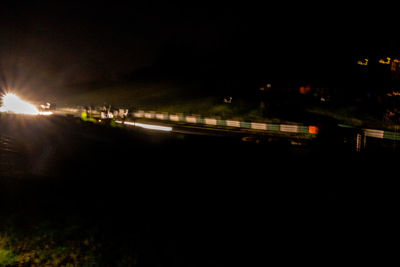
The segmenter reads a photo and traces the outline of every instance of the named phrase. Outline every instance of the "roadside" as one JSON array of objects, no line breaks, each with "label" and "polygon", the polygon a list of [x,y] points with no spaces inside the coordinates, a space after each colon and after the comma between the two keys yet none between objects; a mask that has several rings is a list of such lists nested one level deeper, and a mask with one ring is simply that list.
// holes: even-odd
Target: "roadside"
[{"label": "roadside", "polygon": [[134,83],[118,86],[102,88],[77,94],[71,94],[55,100],[58,107],[88,106],[96,107],[101,106],[110,107],[114,109],[126,108],[133,112],[142,110],[157,113],[165,113],[199,117],[210,117],[220,120],[247,121],[263,123],[290,124],[307,123],[311,124],[322,120],[335,120],[339,124],[350,125],[356,127],[396,131],[400,129],[397,105],[393,103],[393,97],[387,97],[382,100],[374,101],[367,99],[353,99],[349,101],[344,101],[333,95],[328,94],[324,89],[312,91],[308,95],[301,91],[294,89],[288,89],[278,93],[274,91],[269,92],[253,90],[254,92],[244,96],[227,95],[220,94],[208,95],[198,88],[193,89],[187,85],[181,85],[170,82],[160,82],[158,83]]}]

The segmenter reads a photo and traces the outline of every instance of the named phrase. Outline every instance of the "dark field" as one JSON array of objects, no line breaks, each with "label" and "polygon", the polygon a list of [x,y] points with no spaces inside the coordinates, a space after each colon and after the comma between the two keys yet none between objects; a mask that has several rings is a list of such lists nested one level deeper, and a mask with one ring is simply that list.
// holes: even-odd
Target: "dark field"
[{"label": "dark field", "polygon": [[243,142],[240,136],[203,136],[153,132],[134,128],[113,128],[108,126],[85,123],[73,118],[59,117],[45,117],[39,118],[7,115],[2,117],[0,123],[0,265],[21,266],[61,266],[69,264],[74,266],[229,266],[234,263],[285,265],[289,263],[319,265],[368,262],[374,258],[382,262],[381,251],[391,254],[385,238],[391,238],[397,203],[397,156],[391,146],[387,149],[375,149],[362,153],[356,153],[343,143],[344,139],[325,135],[303,145],[291,145],[290,140]]}]

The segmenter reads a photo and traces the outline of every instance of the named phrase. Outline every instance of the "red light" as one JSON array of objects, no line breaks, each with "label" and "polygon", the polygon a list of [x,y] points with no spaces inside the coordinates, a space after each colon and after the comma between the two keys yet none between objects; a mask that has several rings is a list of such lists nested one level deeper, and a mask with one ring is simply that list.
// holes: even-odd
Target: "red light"
[{"label": "red light", "polygon": [[317,126],[309,126],[309,133],[312,134],[318,134],[318,133],[319,130]]}]

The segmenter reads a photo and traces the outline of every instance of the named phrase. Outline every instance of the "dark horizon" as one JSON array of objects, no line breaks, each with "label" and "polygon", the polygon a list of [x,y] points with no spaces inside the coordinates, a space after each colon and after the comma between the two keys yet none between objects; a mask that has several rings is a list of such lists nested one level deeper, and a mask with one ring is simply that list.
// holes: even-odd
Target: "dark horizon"
[{"label": "dark horizon", "polygon": [[121,3],[114,5],[92,2],[83,4],[70,3],[42,4],[29,3],[21,7],[11,6],[0,11],[0,76],[3,87],[20,87],[43,88],[50,90],[80,84],[141,78],[201,79],[257,81],[272,79],[303,81],[345,79],[350,72],[355,59],[354,52],[359,54],[376,51],[386,55],[396,53],[397,42],[389,40],[378,45],[367,44],[356,36],[349,37],[332,27],[320,31],[312,23],[318,18],[321,25],[328,25],[330,18],[307,11],[297,12],[278,11],[274,16],[257,6],[249,7],[237,5],[193,6],[184,7],[170,4],[160,4],[154,5]]}]

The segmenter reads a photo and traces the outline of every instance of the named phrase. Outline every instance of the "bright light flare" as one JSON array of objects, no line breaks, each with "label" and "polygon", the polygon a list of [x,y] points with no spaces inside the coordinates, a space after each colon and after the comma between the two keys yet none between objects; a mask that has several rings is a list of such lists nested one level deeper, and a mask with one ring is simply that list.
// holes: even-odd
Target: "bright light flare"
[{"label": "bright light flare", "polygon": [[36,106],[19,98],[18,96],[12,93],[6,93],[2,98],[3,105],[0,108],[0,112],[7,112],[19,114],[38,115],[50,115],[53,113],[51,112],[40,112]]}]

